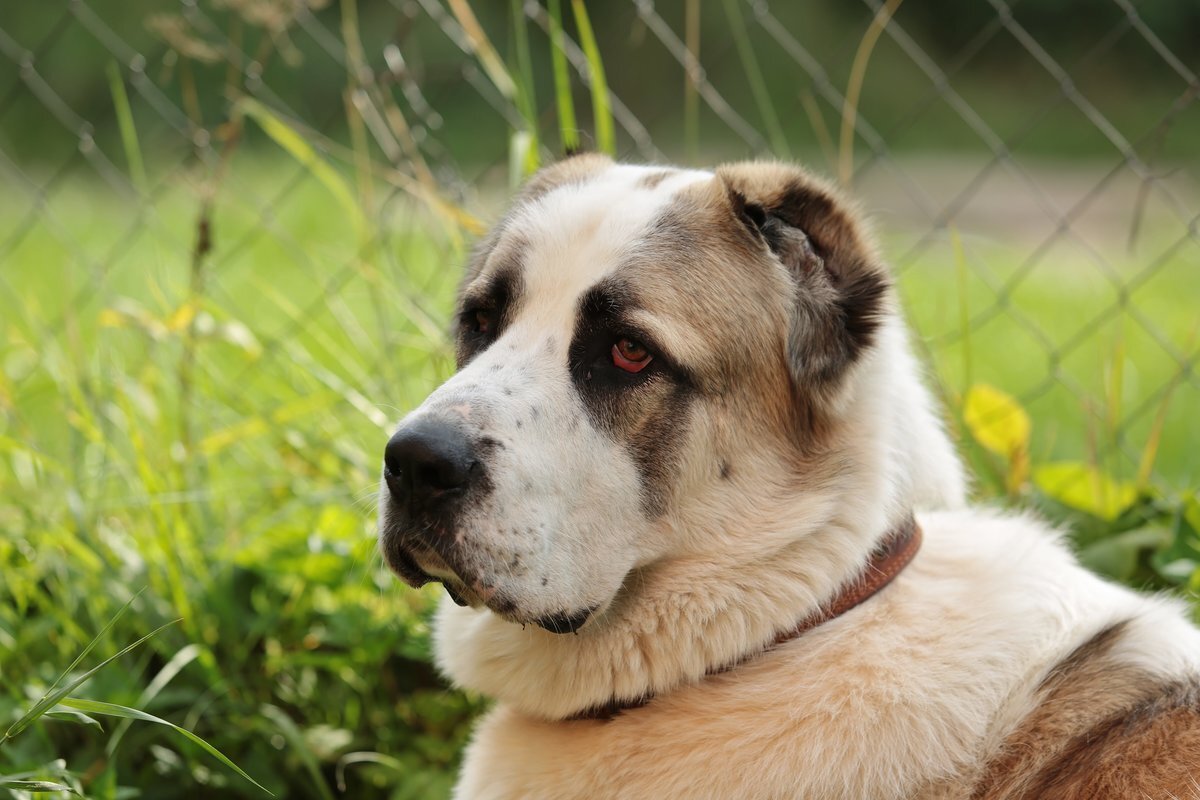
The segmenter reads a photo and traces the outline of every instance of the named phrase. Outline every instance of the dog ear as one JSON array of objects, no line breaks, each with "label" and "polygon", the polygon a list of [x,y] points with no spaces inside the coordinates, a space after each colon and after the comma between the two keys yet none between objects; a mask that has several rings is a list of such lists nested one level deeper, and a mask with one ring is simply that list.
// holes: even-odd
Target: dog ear
[{"label": "dog ear", "polygon": [[838,198],[833,189],[799,169],[771,163],[748,163],[725,166],[716,171],[726,188],[729,207],[743,230],[781,263],[792,280],[794,293],[786,356],[795,382],[801,388],[829,390],[869,346],[887,306],[890,281],[850,205]]}]

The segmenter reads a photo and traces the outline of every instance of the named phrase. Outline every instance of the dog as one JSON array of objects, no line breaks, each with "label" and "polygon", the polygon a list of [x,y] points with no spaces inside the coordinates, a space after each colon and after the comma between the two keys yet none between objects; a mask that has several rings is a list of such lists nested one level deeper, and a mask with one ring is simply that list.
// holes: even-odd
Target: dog
[{"label": "dog", "polygon": [[859,213],[834,187],[796,166],[751,161],[703,171],[617,164],[600,155],[576,155],[538,171],[478,247],[465,271],[456,311],[458,372],[404,419],[385,446],[379,546],[389,566],[411,586],[440,581],[451,599],[437,610],[436,664],[456,684],[497,701],[473,732],[456,789],[457,798],[799,798],[983,800],[1200,797],[1200,637],[1177,600],[1143,596],[1100,579],[1079,567],[1058,533],[1031,516],[967,508],[964,471],[913,356],[890,276]]}]

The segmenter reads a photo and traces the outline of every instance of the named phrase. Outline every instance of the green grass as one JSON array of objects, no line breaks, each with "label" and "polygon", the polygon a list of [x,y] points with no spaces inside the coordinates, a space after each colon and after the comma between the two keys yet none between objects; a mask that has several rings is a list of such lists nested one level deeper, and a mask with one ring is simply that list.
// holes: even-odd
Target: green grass
[{"label": "green grass", "polygon": [[[353,223],[321,182],[307,178],[279,204],[269,202],[297,170],[281,159],[259,168],[247,157],[217,197],[212,223],[214,250],[203,266],[203,294],[194,298],[189,277],[197,208],[195,176],[175,175],[148,215],[102,186],[78,181],[57,192],[6,262],[0,308],[4,331],[0,353],[0,529],[0,728],[30,705],[136,591],[145,590],[97,645],[96,662],[176,616],[183,620],[80,687],[86,699],[136,706],[197,732],[279,796],[322,797],[335,785],[338,758],[358,752],[344,772],[351,796],[429,797],[445,793],[473,703],[444,692],[428,664],[428,615],[433,595],[404,590],[381,567],[373,543],[373,501],[378,455],[388,424],[448,372],[445,345],[403,311],[415,296],[439,314],[445,308],[462,255],[430,238],[428,217],[397,203],[379,261],[359,260]],[[115,753],[105,752],[113,732],[48,721],[0,747],[0,775],[35,770],[61,756],[91,797],[120,797],[118,787],[141,787],[154,797],[193,796],[199,783],[231,796],[265,796],[194,747],[153,726],[133,723]],[[28,210],[7,193],[0,210],[0,241],[7,241]],[[165,685],[147,699],[145,688],[184,652]],[[189,346],[195,352],[189,401],[180,380]],[[268,203],[276,219],[264,223],[259,212]],[[60,239],[49,219],[68,221]]]},{"label": "green grass", "polygon": [[[1166,259],[1150,279],[1130,291],[1127,308],[1121,308],[1121,292],[1080,248],[1056,247],[1011,291],[1011,299],[997,311],[998,292],[992,287],[1009,280],[1034,247],[974,241],[964,268],[951,240],[932,246],[917,263],[901,274],[899,284],[909,316],[926,345],[952,405],[972,382],[995,384],[1022,399],[1034,419],[1034,461],[1072,458],[1099,462],[1116,476],[1133,480],[1159,414],[1165,431],[1154,466],[1158,484],[1182,491],[1197,486],[1200,466],[1194,455],[1194,443],[1200,439],[1200,419],[1194,412],[1200,399],[1200,385],[1180,375],[1184,365],[1164,347],[1163,339],[1187,362],[1195,362],[1199,349],[1194,276],[1198,254],[1194,246]],[[1117,267],[1119,284],[1129,284],[1152,257],[1170,249],[1173,236],[1150,234],[1133,253],[1107,253]],[[977,321],[963,337],[963,299],[969,319]]]},{"label": "green grass", "polygon": [[[196,172],[156,173],[163,183],[150,209],[98,182],[69,181],[51,195],[27,232],[28,197],[0,193],[0,247],[17,237],[0,278],[0,603],[0,730],[31,707],[101,630],[95,651],[72,670],[75,677],[170,620],[182,620],[100,671],[74,692],[85,700],[134,707],[197,733],[279,797],[335,797],[343,780],[349,797],[444,797],[478,701],[445,691],[429,664],[428,619],[435,593],[404,590],[382,567],[374,549],[374,495],[380,449],[391,424],[448,374],[452,364],[441,332],[466,247],[416,202],[396,197],[366,227],[384,234],[364,247],[357,222],[329,183],[282,157],[246,150],[237,155],[212,201],[213,251],[194,265],[195,227],[206,183]],[[1013,295],[1013,307],[960,339],[963,296],[971,316],[990,307],[995,295],[976,275],[984,267],[1002,281],[1025,254],[1010,244],[972,242],[962,257],[948,238],[899,277],[914,326],[931,341],[935,367],[953,404],[969,382],[989,382],[1020,396],[1038,388],[1049,370],[1045,350],[1015,315],[1029,318],[1054,341],[1064,340],[1115,295],[1089,266],[1064,253],[1034,271]],[[138,721],[102,730],[57,718],[42,720],[0,747],[0,775],[24,774],[71,783],[94,798],[123,798],[131,786],[154,798],[193,797],[203,787],[230,797],[263,797],[259,790],[168,729]],[[1179,371],[1127,315],[1116,314],[1059,366],[1095,401],[1086,403],[1058,385],[1026,402],[1033,419],[1032,461],[1085,460],[1123,478],[1136,472],[1136,458],[1113,453],[1115,420]],[[1134,293],[1135,302],[1191,358],[1195,358],[1194,264],[1182,255]],[[1184,381],[1167,407],[1153,483],[1170,491],[1195,487],[1196,385]],[[1135,456],[1151,438],[1157,406],[1124,433]],[[1135,254],[1114,256],[1123,271],[1169,243],[1149,230]],[[910,241],[903,232],[890,234],[884,251],[901,252]],[[131,609],[107,630],[105,625],[132,599]]]}]

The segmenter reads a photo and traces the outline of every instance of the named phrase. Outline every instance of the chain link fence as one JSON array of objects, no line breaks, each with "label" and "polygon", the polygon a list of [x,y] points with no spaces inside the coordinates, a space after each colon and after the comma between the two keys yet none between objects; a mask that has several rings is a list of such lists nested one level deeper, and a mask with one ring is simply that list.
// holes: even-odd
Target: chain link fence
[{"label": "chain link fence", "polygon": [[[380,450],[393,424],[453,369],[446,328],[455,285],[471,245],[523,175],[576,140],[632,161],[702,165],[749,157],[794,158],[841,181],[870,215],[932,375],[987,496],[1007,492],[1068,521],[1084,564],[1132,586],[1200,590],[1197,355],[1200,351],[1200,5],[1162,0],[908,0],[814,3],[755,0],[508,0],[51,0],[8,4],[0,14],[0,531],[0,719],[16,720],[72,670],[103,667],[79,692],[169,719],[210,742],[279,797],[447,797],[480,700],[447,689],[430,663],[430,618],[437,593],[404,589],[379,562],[373,537]],[[87,796],[264,796],[254,784],[150,724],[82,729],[57,717],[0,748],[0,775],[63,781]]]},{"label": "chain link fence", "polygon": [[[600,84],[575,20],[552,3],[469,4],[463,0],[320,3],[312,0],[196,0],[126,3],[61,0],[0,18],[0,265],[10,434],[41,453],[67,453],[71,437],[39,427],[39,402],[68,421],[90,407],[104,430],[105,404],[118,395],[125,413],[165,415],[164,468],[199,453],[207,460],[202,491],[183,482],[157,491],[234,495],[246,506],[277,501],[298,465],[339,458],[353,488],[371,485],[378,434],[448,370],[443,322],[466,243],[494,213],[523,166],[561,151],[551,41],[558,33],[586,147],[593,127],[589,99]],[[1196,484],[1198,309],[1200,305],[1200,113],[1196,39],[1148,18],[1132,0],[1091,3],[1076,32],[1051,36],[1034,3],[979,0],[941,31],[897,1],[823,10],[764,0],[670,3],[636,0],[591,5],[620,158],[702,164],[740,157],[796,157],[842,179],[873,217],[917,330],[953,410],[971,384],[990,383],[1014,395],[1034,419],[1034,460],[1081,459],[1124,479],[1153,479],[1180,488]],[[122,446],[85,466],[106,504],[150,501],[125,479],[140,456]],[[246,471],[221,469],[222,459],[249,461],[248,443],[273,442],[250,483],[266,494],[247,493]]]}]

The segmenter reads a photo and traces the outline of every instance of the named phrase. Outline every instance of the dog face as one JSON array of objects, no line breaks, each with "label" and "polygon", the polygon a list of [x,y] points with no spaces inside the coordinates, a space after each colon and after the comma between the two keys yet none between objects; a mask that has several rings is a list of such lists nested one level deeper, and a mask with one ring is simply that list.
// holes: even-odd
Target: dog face
[{"label": "dog face", "polygon": [[797,169],[768,164],[738,164],[713,173],[618,166],[601,157],[579,155],[537,174],[476,253],[459,294],[457,346],[459,371],[404,420],[387,445],[381,499],[381,548],[390,566],[412,586],[439,579],[458,604],[487,607],[506,619],[560,633],[577,630],[613,602],[638,569],[670,554],[705,552],[713,531],[728,531],[804,481],[833,469],[823,443],[838,430],[838,398],[855,363],[869,347],[888,292],[888,282],[852,218],[828,189]]}]

